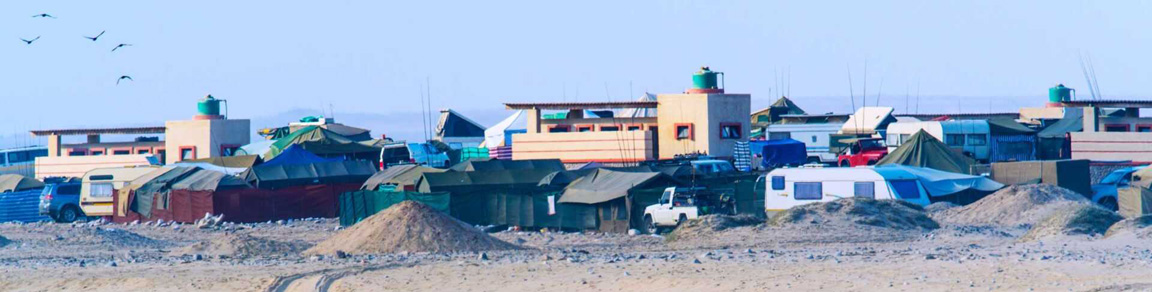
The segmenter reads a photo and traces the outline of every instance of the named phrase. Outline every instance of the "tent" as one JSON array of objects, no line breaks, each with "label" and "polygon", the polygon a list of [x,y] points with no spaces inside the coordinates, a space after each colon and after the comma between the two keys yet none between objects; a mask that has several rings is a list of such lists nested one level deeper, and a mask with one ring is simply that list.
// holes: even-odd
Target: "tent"
[{"label": "tent", "polygon": [[877,165],[897,164],[921,167],[926,167],[949,172],[966,174],[970,173],[971,165],[975,163],[972,159],[956,153],[947,146],[921,129],[911,137],[906,142],[878,161]]},{"label": "tent", "polygon": [[320,184],[332,184],[353,183],[359,186],[377,171],[370,161],[358,160],[350,160],[352,161],[320,162],[303,164],[261,165],[255,166],[240,176],[245,180],[256,187],[270,189],[293,186]]},{"label": "tent", "polygon": [[331,131],[315,126],[309,126],[293,132],[271,144],[268,152],[263,156],[266,161],[272,160],[290,146],[294,144],[300,145],[303,149],[320,156],[337,156],[348,155],[360,158],[366,158],[374,160],[378,159],[380,149],[348,138]]},{"label": "tent", "polygon": [[183,163],[191,162],[195,163],[204,163],[226,168],[249,168],[254,165],[259,164],[262,160],[259,155],[238,155],[234,156],[219,156],[206,158],[180,161]]},{"label": "tent", "polygon": [[[626,109],[619,113],[616,117],[621,118],[653,118],[657,117],[657,108],[631,108],[630,109]],[[652,102],[657,101],[656,95],[646,92],[636,100],[638,101],[645,102]]]},{"label": "tent", "polygon": [[441,110],[441,113],[438,123],[435,130],[435,137],[440,140],[445,140],[445,138],[463,138],[486,137],[485,128],[478,123],[450,109]]},{"label": "tent", "polygon": [[640,228],[644,207],[656,203],[666,187],[674,186],[678,184],[674,179],[658,172],[623,172],[604,169],[598,169],[572,182],[562,191],[558,202],[562,204],[588,205],[593,206],[597,211],[594,216],[598,219],[598,227],[600,231],[623,233],[629,229]]},{"label": "tent", "polygon": [[885,171],[889,169],[905,171],[916,176],[929,195],[932,202],[946,201],[962,205],[971,203],[983,197],[1004,187],[1004,185],[986,177],[942,171],[928,168],[892,164],[876,167],[877,172],[883,176]]},{"label": "tent", "polygon": [[391,185],[400,187],[401,190],[406,186],[414,187],[417,181],[422,177],[424,173],[438,173],[448,171],[446,170],[434,168],[411,164],[390,167],[373,175],[362,185],[361,190],[370,190],[368,191],[378,190],[381,185]]},{"label": "tent", "polygon": [[1044,160],[1052,159],[1071,158],[1070,147],[1070,142],[1068,139],[1068,133],[1073,132],[1079,132],[1083,131],[1083,111],[1079,108],[1065,108],[1063,118],[1055,122],[1036,133],[1038,140],[1039,140],[1037,157]]},{"label": "tent", "polygon": [[776,123],[781,120],[781,115],[804,115],[807,113],[789,99],[786,97],[781,97],[768,107],[753,114],[753,122],[756,123],[766,124]]},{"label": "tent", "polygon": [[236,155],[255,155],[262,158],[265,154],[269,152],[271,145],[277,141],[275,140],[262,140],[260,141],[241,146],[236,152]]},{"label": "tent", "polygon": [[449,212],[450,197],[448,193],[441,192],[435,193],[424,193],[400,191],[374,190],[359,190],[344,193],[339,196],[338,200],[339,212],[339,223],[343,226],[350,226],[380,211],[388,208],[395,204],[405,201],[416,201],[445,213]]},{"label": "tent", "polygon": [[262,166],[287,165],[292,164],[307,164],[325,162],[336,162],[345,160],[340,158],[322,158],[306,150],[301,146],[297,144],[291,144],[278,155],[262,164]]},{"label": "tent", "polygon": [[16,174],[5,174],[0,176],[0,192],[17,192],[36,189],[40,189],[44,187],[44,183],[34,178],[24,176]]},{"label": "tent", "polygon": [[249,168],[240,168],[224,167],[212,164],[205,162],[178,162],[172,165],[176,166],[191,167],[196,167],[206,169],[223,173],[230,175],[237,175],[247,170]]},{"label": "tent", "polygon": [[564,165],[560,160],[556,159],[520,160],[503,160],[490,159],[486,160],[469,160],[452,166],[450,169],[454,171],[479,171],[502,170],[541,169],[551,171],[557,171],[566,169]]},{"label": "tent", "polygon": [[504,146],[510,146],[511,134],[517,132],[522,133],[526,132],[527,116],[523,110],[518,110],[511,115],[500,122],[484,130],[485,141],[483,147],[492,148]]},{"label": "tent", "polygon": [[807,158],[807,152],[805,143],[795,140],[794,139],[780,139],[764,141],[756,144],[762,148],[759,149],[762,157],[761,166],[766,169],[789,165],[800,165],[805,163]]},{"label": "tent", "polygon": [[989,119],[987,122],[989,126],[989,130],[991,138],[990,145],[989,161],[995,162],[1004,161],[1027,161],[1036,159],[1036,131],[1030,128],[1024,126],[1011,119]]},{"label": "tent", "polygon": [[[364,141],[373,139],[370,133],[370,130],[338,124],[321,124],[316,126],[348,138],[354,141]],[[306,125],[290,125],[289,129],[292,133],[307,127]]]}]

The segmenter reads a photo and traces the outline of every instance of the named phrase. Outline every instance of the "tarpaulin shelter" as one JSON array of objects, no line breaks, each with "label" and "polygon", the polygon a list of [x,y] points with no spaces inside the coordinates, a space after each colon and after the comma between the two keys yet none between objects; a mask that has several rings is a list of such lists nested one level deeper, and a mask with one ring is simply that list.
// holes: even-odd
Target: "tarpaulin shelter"
[{"label": "tarpaulin shelter", "polygon": [[262,162],[263,160],[257,155],[239,155],[235,156],[218,156],[200,159],[184,160],[179,163],[204,163],[226,168],[249,168]]},{"label": "tarpaulin shelter", "polygon": [[[615,116],[619,118],[653,118],[657,117],[657,108],[630,108],[629,109],[625,109]],[[657,101],[656,95],[651,93],[645,92],[643,95],[636,99],[636,101],[643,102],[653,102]]]},{"label": "tarpaulin shelter", "polygon": [[977,201],[987,195],[1004,187],[1004,185],[986,177],[942,171],[929,168],[917,167],[893,164],[876,167],[879,172],[885,169],[894,169],[901,170],[916,176],[929,195],[930,201],[935,202],[945,201],[963,205]]},{"label": "tarpaulin shelter", "polygon": [[656,203],[665,188],[678,185],[677,181],[659,172],[622,172],[603,169],[598,169],[570,183],[561,193],[559,201],[562,205],[568,204],[594,206],[596,210],[595,215],[598,229],[605,232],[625,233],[629,229],[634,228],[639,229],[642,225],[643,211],[644,207]]},{"label": "tarpaulin shelter", "polygon": [[556,202],[560,194],[550,192],[558,191],[561,187],[538,186],[541,180],[554,172],[542,169],[516,169],[460,172],[424,173],[418,185],[418,190],[422,193],[446,192],[451,195],[449,215],[473,225],[484,225],[513,226],[562,229],[585,229],[596,227],[595,218],[591,216],[592,210],[586,206],[566,206]]},{"label": "tarpaulin shelter", "polygon": [[781,120],[781,115],[803,115],[807,113],[785,96],[778,99],[771,105],[767,108],[753,114],[753,123],[768,124],[776,123]]},{"label": "tarpaulin shelter", "polygon": [[236,155],[255,155],[262,158],[265,154],[269,152],[271,145],[277,141],[275,140],[262,140],[241,146],[236,152]]},{"label": "tarpaulin shelter", "polygon": [[805,163],[807,158],[807,149],[805,143],[791,139],[774,139],[755,144],[760,147],[759,152],[761,156],[761,166],[766,169],[790,165],[800,165]]},{"label": "tarpaulin shelter", "polygon": [[[314,126],[322,128],[348,138],[355,141],[364,141],[371,140],[372,138],[370,130],[361,128],[353,127],[341,124],[323,124]],[[293,133],[309,126],[301,125],[290,125],[289,130]]]},{"label": "tarpaulin shelter", "polygon": [[1152,191],[1145,187],[1134,186],[1117,189],[1117,197],[1118,213],[1126,218],[1135,218],[1147,215],[1152,214]]},{"label": "tarpaulin shelter", "polygon": [[505,146],[511,146],[511,135],[515,133],[526,133],[527,117],[523,110],[518,110],[511,115],[500,122],[484,130],[485,141],[483,146],[490,149]]},{"label": "tarpaulin shelter", "polygon": [[343,161],[344,159],[339,157],[335,158],[324,158],[316,155],[306,150],[301,146],[297,144],[291,144],[278,155],[262,164],[262,166],[287,165],[290,164],[305,164],[325,162],[334,162]]},{"label": "tarpaulin shelter", "polygon": [[1063,118],[1040,130],[1036,135],[1039,141],[1037,157],[1041,159],[1064,159],[1071,158],[1070,147],[1070,143],[1068,135],[1071,132],[1079,132],[1083,131],[1083,111],[1078,108],[1065,108]]},{"label": "tarpaulin shelter", "polygon": [[411,164],[399,165],[390,167],[373,175],[362,185],[361,190],[378,190],[380,186],[388,185],[397,187],[401,190],[408,188],[414,188],[416,184],[425,172],[438,173],[447,171],[448,170],[434,168]]},{"label": "tarpaulin shelter", "polygon": [[469,140],[475,140],[477,145],[485,140],[485,127],[451,109],[443,109],[435,129],[435,135],[436,139],[447,143],[452,142],[459,142],[454,140],[462,138]]},{"label": "tarpaulin shelter", "polygon": [[375,168],[371,162],[362,160],[348,160],[350,161],[321,162],[301,164],[259,165],[250,169],[240,177],[258,188],[271,189],[292,186],[319,184],[354,184],[359,186],[376,172]]},{"label": "tarpaulin shelter", "polygon": [[205,162],[182,162],[184,161],[173,164],[173,166],[197,167],[214,171],[220,172],[231,175],[237,175],[247,170],[249,168],[238,168],[224,167],[212,164]]},{"label": "tarpaulin shelter", "polygon": [[324,157],[342,156],[377,161],[380,148],[365,144],[317,126],[308,126],[295,131],[271,144],[268,152],[264,156],[265,161],[270,161],[290,146],[294,144],[299,145],[305,150],[317,155]]},{"label": "tarpaulin shelter", "polygon": [[34,178],[16,174],[5,174],[0,176],[0,192],[18,192],[27,190],[40,189],[44,188],[44,183]]},{"label": "tarpaulin shelter", "polygon": [[539,169],[553,171],[565,170],[565,166],[560,160],[556,159],[522,160],[503,160],[489,159],[487,160],[475,160],[465,161],[452,166],[450,169],[456,171],[480,171],[503,170],[514,170]]},{"label": "tarpaulin shelter", "polygon": [[405,201],[416,201],[445,213],[449,212],[450,194],[445,192],[428,193],[388,190],[359,190],[341,194],[338,199],[339,211],[339,221],[342,226],[350,226],[380,211],[388,208],[395,204]]},{"label": "tarpaulin shelter", "polygon": [[878,161],[876,165],[896,164],[921,167],[926,167],[948,172],[968,174],[974,161],[969,158],[957,153],[925,131],[920,130],[900,146]]},{"label": "tarpaulin shelter", "polygon": [[989,126],[989,131],[991,138],[990,144],[989,161],[995,162],[1006,161],[1027,161],[1036,159],[1036,131],[1012,120],[1008,119],[989,119],[987,122]]},{"label": "tarpaulin shelter", "polygon": [[[1012,185],[1044,183],[1062,187],[1089,197],[1093,195],[1091,188],[1090,160],[1049,160],[1045,161],[1003,162],[991,163],[991,179],[1006,185]],[[1134,179],[1138,174],[1133,174]]]}]

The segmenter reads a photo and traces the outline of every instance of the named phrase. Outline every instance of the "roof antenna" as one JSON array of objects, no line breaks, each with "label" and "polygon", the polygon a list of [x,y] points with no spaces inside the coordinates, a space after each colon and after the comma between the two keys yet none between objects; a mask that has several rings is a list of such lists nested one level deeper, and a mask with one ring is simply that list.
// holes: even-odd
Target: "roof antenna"
[{"label": "roof antenna", "polygon": [[879,89],[878,87],[877,97],[875,102],[876,106],[880,106],[880,100],[882,92],[883,85],[884,79],[882,75],[880,82]]},{"label": "roof antenna", "polygon": [[915,113],[917,114],[921,113],[919,112],[920,98],[920,82],[918,77],[917,84],[917,92],[916,99],[917,103],[916,104],[916,108]]},{"label": "roof antenna", "polygon": [[1081,68],[1089,90],[1091,96],[1093,100],[1099,99],[1098,98],[1095,91],[1093,86],[1093,82],[1089,74],[1085,63],[1083,54],[1082,52],[1078,52],[1079,63]]},{"label": "roof antenna", "polygon": [[852,79],[852,75],[850,67],[850,64],[847,64],[848,80],[849,85],[850,99],[852,107],[852,113],[855,113],[856,109],[856,107],[854,97],[854,89]]},{"label": "roof antenna", "polygon": [[425,94],[424,90],[420,89],[419,92],[421,98],[420,103],[421,107],[419,111],[421,114],[422,129],[422,133],[426,143],[428,139],[428,128],[425,107]]},{"label": "roof antenna", "polygon": [[1098,79],[1096,75],[1096,73],[1094,69],[1094,62],[1092,59],[1091,55],[1088,55],[1088,64],[1089,72],[1091,73],[1093,82],[1092,81],[1092,85],[1099,99],[1104,99],[1104,97],[1100,91],[1099,88],[1098,83]]}]

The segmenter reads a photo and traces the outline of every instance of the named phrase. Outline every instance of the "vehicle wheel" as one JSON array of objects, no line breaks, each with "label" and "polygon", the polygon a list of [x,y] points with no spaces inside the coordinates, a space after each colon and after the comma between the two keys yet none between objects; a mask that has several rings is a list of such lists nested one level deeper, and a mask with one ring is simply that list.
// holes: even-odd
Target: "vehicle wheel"
[{"label": "vehicle wheel", "polygon": [[817,164],[821,163],[821,160],[817,157],[808,157],[805,164]]},{"label": "vehicle wheel", "polygon": [[688,220],[685,214],[680,214],[678,219],[677,222],[677,227],[684,223]]},{"label": "vehicle wheel", "polygon": [[850,167],[850,165],[849,161],[845,160],[841,161],[838,164],[839,167]]},{"label": "vehicle wheel", "polygon": [[651,216],[645,216],[644,219],[644,223],[648,234],[659,234],[659,229],[655,224],[652,219]]},{"label": "vehicle wheel", "polygon": [[1102,198],[1098,204],[1107,209],[1113,211],[1118,211],[1118,203],[1116,199],[1112,197],[1104,197],[1106,198]]},{"label": "vehicle wheel", "polygon": [[76,221],[80,216],[80,211],[74,206],[70,205],[62,208],[56,217],[56,221],[62,223],[70,223]]}]

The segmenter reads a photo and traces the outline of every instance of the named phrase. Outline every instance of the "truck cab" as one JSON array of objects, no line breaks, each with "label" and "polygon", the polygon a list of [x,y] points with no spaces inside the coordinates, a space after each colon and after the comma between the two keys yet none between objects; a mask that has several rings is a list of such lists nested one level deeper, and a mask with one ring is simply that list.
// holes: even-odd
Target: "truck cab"
[{"label": "truck cab", "polygon": [[868,165],[873,165],[888,154],[888,150],[883,144],[881,138],[853,138],[840,141],[848,145],[844,151],[838,158],[838,166],[845,167],[852,167]]},{"label": "truck cab", "polygon": [[665,189],[657,204],[647,206],[644,211],[644,223],[648,233],[657,234],[668,228],[673,228],[686,221],[698,218],[699,216],[711,214],[735,214],[735,202],[733,196],[729,194],[709,191],[703,188],[692,188],[670,187]]}]

